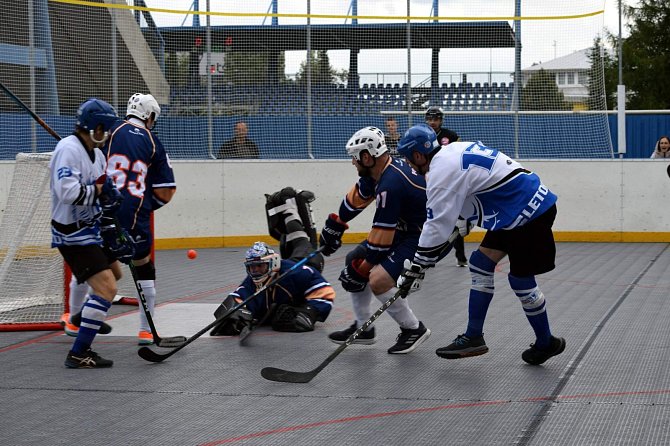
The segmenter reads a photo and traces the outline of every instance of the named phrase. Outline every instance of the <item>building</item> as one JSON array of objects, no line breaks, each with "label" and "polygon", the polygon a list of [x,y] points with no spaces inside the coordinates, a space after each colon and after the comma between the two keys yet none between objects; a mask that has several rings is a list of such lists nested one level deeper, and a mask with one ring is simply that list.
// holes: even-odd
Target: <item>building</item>
[{"label": "building", "polygon": [[591,66],[589,55],[591,48],[587,48],[543,63],[536,63],[529,67],[522,69],[522,77],[524,86],[533,74],[542,69],[546,72],[554,75],[558,88],[563,94],[567,102],[576,104],[585,102],[589,95],[588,89],[589,77],[589,70]]}]

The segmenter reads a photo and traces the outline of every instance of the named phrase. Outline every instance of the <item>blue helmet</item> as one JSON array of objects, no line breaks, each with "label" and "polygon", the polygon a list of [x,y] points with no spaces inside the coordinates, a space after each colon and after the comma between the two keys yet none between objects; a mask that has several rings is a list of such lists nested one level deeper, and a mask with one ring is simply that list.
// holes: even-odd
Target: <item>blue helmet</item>
[{"label": "blue helmet", "polygon": [[113,106],[102,100],[95,98],[90,98],[81,104],[77,112],[76,121],[76,126],[85,130],[94,131],[101,123],[105,132],[109,131],[119,118],[117,113]]},{"label": "blue helmet", "polygon": [[398,153],[408,159],[412,157],[414,151],[427,155],[435,151],[440,148],[436,134],[427,124],[421,123],[408,129],[400,140],[397,147]]}]

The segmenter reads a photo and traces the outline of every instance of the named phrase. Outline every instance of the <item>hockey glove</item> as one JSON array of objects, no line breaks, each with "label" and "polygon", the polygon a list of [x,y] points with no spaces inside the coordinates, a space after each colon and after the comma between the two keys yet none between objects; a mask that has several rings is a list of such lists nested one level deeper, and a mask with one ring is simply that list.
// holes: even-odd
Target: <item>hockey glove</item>
[{"label": "hockey glove", "polygon": [[407,295],[419,290],[421,287],[421,283],[425,276],[425,268],[418,264],[413,262],[406,258],[403,264],[404,268],[397,281],[397,287],[402,291],[404,291],[403,298]]},{"label": "hockey glove", "polygon": [[341,239],[344,231],[350,227],[339,218],[337,214],[332,213],[328,217],[322,230],[319,242],[321,247],[323,247],[322,254],[326,256],[329,256],[335,252],[341,247],[342,243]]},{"label": "hockey glove", "polygon": [[116,188],[112,179],[106,175],[103,175],[97,179],[96,184],[102,184],[99,200],[104,215],[109,216],[114,216],[120,207],[123,200],[123,196]]},{"label": "hockey glove", "polygon": [[464,237],[466,236],[470,233],[470,229],[473,227],[472,226],[468,221],[460,217],[459,217],[456,223],[456,227],[454,228],[458,229],[460,237]]},{"label": "hockey glove", "polygon": [[313,331],[315,323],[317,319],[317,311],[307,304],[295,306],[284,304],[278,307],[275,315],[272,321],[272,329],[276,331],[285,332],[304,332]]},{"label": "hockey glove", "polygon": [[[245,307],[242,307],[231,314],[218,325],[213,328],[210,333],[211,336],[238,336],[245,326],[251,326],[253,319],[252,313]],[[217,319],[221,317],[237,304],[233,295],[229,295],[221,304],[214,313],[215,318]]]},{"label": "hockey glove", "polygon": [[131,262],[135,253],[135,244],[126,230],[120,229],[121,235],[113,222],[104,221],[109,219],[103,219],[103,222],[101,226],[101,236],[103,240],[103,246],[118,260],[123,263],[128,264]]},{"label": "hockey glove", "polygon": [[363,291],[369,282],[369,274],[367,275],[363,274],[358,268],[363,261],[363,259],[353,259],[342,271],[339,277],[342,286],[346,291],[354,293]]}]

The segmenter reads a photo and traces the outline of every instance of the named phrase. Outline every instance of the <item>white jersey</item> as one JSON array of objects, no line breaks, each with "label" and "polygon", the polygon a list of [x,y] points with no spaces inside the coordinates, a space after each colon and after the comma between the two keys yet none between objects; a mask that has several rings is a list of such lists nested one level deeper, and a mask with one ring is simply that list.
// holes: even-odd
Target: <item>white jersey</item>
[{"label": "white jersey", "polygon": [[438,259],[438,253],[445,243],[454,229],[459,215],[473,224],[488,230],[506,230],[521,226],[539,216],[556,203],[557,197],[543,185],[536,174],[525,169],[521,164],[495,149],[486,147],[480,142],[455,142],[441,148],[431,161],[429,171],[426,176],[427,190],[427,218],[420,237],[417,256],[423,258],[421,263],[434,264]]},{"label": "white jersey", "polygon": [[106,163],[105,158],[100,149],[96,148],[91,152],[87,151],[83,144],[76,135],[70,135],[59,142],[56,147],[50,163],[51,175],[50,185],[52,198],[52,246],[102,244],[99,232],[99,221],[101,214],[101,208],[97,199],[95,183],[98,178],[105,173]]}]

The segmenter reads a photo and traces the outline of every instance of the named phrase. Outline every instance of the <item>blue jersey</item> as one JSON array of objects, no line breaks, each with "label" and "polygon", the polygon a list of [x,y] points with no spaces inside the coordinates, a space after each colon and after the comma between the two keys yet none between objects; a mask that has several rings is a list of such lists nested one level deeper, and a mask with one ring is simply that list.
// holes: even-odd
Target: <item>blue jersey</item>
[{"label": "blue jersey", "polygon": [[153,194],[154,189],[176,187],[173,170],[166,152],[161,142],[137,118],[132,118],[127,121],[123,121],[113,130],[103,151],[107,158],[107,175],[114,178],[117,189],[123,194],[124,199],[118,214],[121,225],[132,233],[137,228],[148,230],[151,211],[163,205]]},{"label": "blue jersey", "polygon": [[[286,304],[291,305],[297,305],[308,304],[318,311],[318,321],[325,321],[332,308],[335,292],[330,283],[314,268],[307,266],[302,266],[287,275],[274,285],[266,289],[247,304],[247,308],[251,311],[254,318],[260,320],[274,302],[278,305]],[[235,297],[236,301],[240,302],[253,294],[257,291],[256,286],[251,277],[247,276],[242,283],[231,295]],[[289,260],[282,260],[278,274],[280,275],[290,269],[296,263]]]},{"label": "blue jersey", "polygon": [[345,197],[340,207],[339,216],[345,222],[351,220],[374,200],[376,204],[376,210],[373,219],[372,228],[365,243],[367,249],[365,260],[372,265],[376,265],[382,262],[388,255],[392,247],[404,236],[410,235],[415,236],[419,234],[426,219],[426,185],[425,178],[414,171],[403,159],[390,158],[378,181],[368,177],[362,177]]}]

